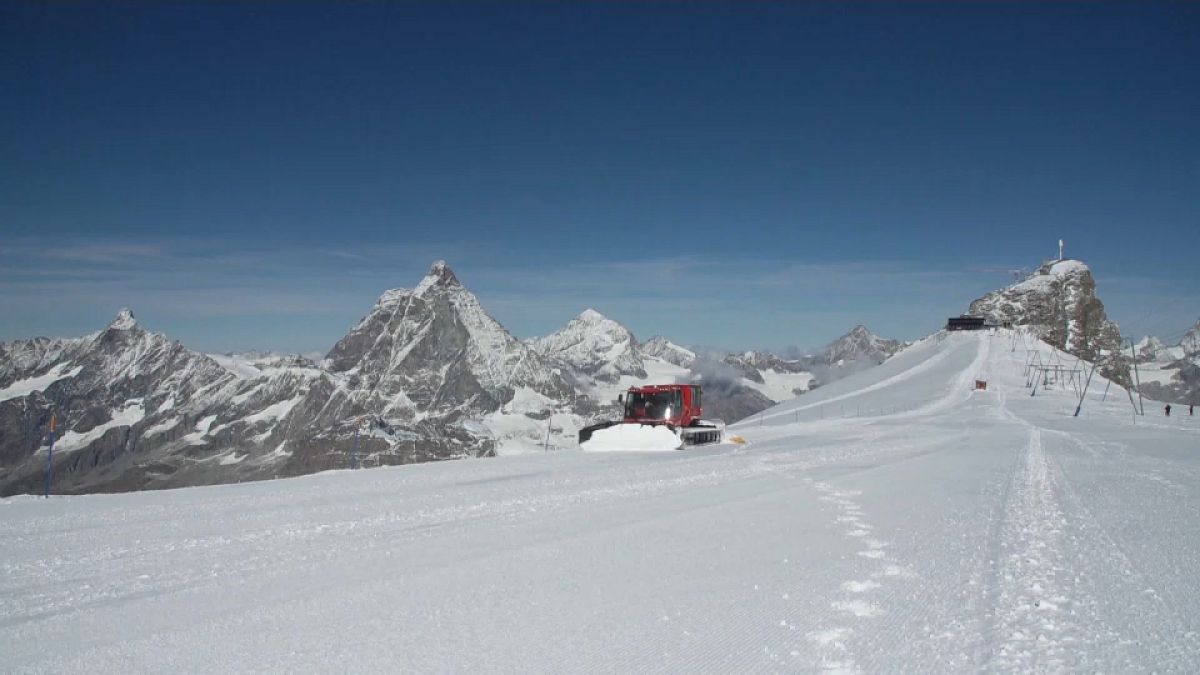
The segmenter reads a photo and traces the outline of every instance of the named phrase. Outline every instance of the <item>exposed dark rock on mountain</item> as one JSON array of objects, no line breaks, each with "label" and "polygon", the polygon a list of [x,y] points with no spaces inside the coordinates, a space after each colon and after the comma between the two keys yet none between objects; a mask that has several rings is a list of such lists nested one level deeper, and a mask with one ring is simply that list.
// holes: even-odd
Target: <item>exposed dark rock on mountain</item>
[{"label": "exposed dark rock on mountain", "polygon": [[706,416],[736,421],[817,385],[817,368],[841,373],[848,364],[875,365],[900,346],[858,327],[814,356],[790,360],[762,351],[703,356],[658,336],[640,344],[626,328],[590,309],[548,337],[521,342],[490,317],[444,262],[437,262],[416,288],[385,291],[366,315],[320,360],[270,354],[205,355],[142,328],[127,309],[102,331],[77,339],[38,338],[0,344],[0,495],[41,491],[47,455],[51,414],[57,418],[52,490],[59,493],[149,489],[289,476],[359,464],[384,465],[480,456],[542,448],[549,431],[552,446],[569,447],[580,426],[619,414],[612,400],[619,388],[655,378],[704,384]]},{"label": "exposed dark rock on mountain", "polygon": [[1107,318],[1103,305],[1095,293],[1095,282],[1088,266],[1078,260],[1059,260],[1046,263],[1025,280],[989,294],[971,303],[969,313],[990,318],[1000,323],[1028,327],[1049,344],[1089,361],[1100,362],[1103,373],[1123,383],[1128,383],[1127,362],[1120,356],[1121,340],[1119,327]]},{"label": "exposed dark rock on mountain", "polygon": [[859,325],[825,347],[821,353],[822,365],[835,366],[849,362],[869,362],[874,365],[881,363],[904,347],[905,343],[895,340],[884,339],[871,333],[865,326]]},{"label": "exposed dark rock on mountain", "polygon": [[673,343],[664,337],[656,336],[637,346],[642,355],[658,358],[666,362],[685,368],[690,367],[697,357],[696,352]]},{"label": "exposed dark rock on mountain", "polygon": [[616,383],[622,376],[647,377],[642,357],[633,334],[620,324],[589,308],[561,329],[546,337],[529,341],[534,350],[546,358],[560,364],[581,379],[593,382]]},{"label": "exposed dark rock on mountain", "polygon": [[51,411],[58,419],[53,488],[56,492],[87,492],[168,487],[302,474],[350,465],[352,451],[361,462],[378,465],[493,454],[500,443],[533,441],[544,436],[548,418],[557,413],[559,436],[570,435],[597,407],[579,398],[568,377],[490,318],[444,263],[436,263],[417,289],[386,291],[369,314],[332,349],[323,366],[298,357],[208,357],[142,328],[125,310],[103,332],[73,340],[32,339],[0,345],[0,494],[40,491],[46,456]]}]

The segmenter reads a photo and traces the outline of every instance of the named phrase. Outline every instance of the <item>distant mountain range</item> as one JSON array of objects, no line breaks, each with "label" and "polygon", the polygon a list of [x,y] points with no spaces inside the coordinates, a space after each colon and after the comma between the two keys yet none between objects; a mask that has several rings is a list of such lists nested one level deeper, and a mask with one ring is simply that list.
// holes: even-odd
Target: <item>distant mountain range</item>
[{"label": "distant mountain range", "polygon": [[[762,351],[724,353],[692,349],[658,335],[641,342],[623,325],[589,308],[550,336],[520,341],[495,321],[443,262],[435,263],[415,288],[385,291],[366,315],[321,359],[268,354],[212,355],[198,353],[142,327],[126,309],[100,332],[74,339],[37,338],[0,344],[0,495],[41,491],[51,414],[57,419],[53,489],[58,492],[135,490],[289,476],[360,464],[373,466],[573,447],[578,428],[619,415],[616,396],[629,385],[686,381],[705,385],[705,416],[733,422],[819,386],[880,363],[906,346],[858,326],[814,354],[788,358]],[[1047,341],[1116,370],[1129,366],[1120,356],[1119,329],[1105,317],[1089,269],[1077,261],[1052,261],[1026,280],[973,302],[970,311],[1033,329]],[[1200,323],[1177,346],[1168,348],[1149,338],[1138,347],[1144,394],[1168,400],[1185,400],[1197,393]]]},{"label": "distant mountain range", "polygon": [[1143,394],[1159,401],[1184,404],[1200,404],[1200,319],[1184,334],[1177,344],[1167,346],[1157,337],[1147,336],[1136,344],[1137,368],[1135,376],[1140,383]]},{"label": "distant mountain range", "polygon": [[737,419],[811,388],[822,379],[811,371],[827,366],[833,374],[848,361],[878,362],[892,344],[856,330],[826,350],[842,363],[834,365],[821,355],[796,362],[761,352],[698,355],[659,336],[640,344],[624,326],[589,309],[550,336],[521,342],[494,320],[444,262],[437,262],[416,288],[385,291],[366,315],[321,360],[261,353],[218,355],[200,354],[143,327],[124,309],[104,330],[76,339],[39,338],[0,344],[0,495],[41,490],[51,414],[57,418],[53,490],[60,492],[118,491],[258,479],[361,465],[397,464],[572,446],[579,427],[617,414],[615,395],[631,384],[701,380],[708,389],[706,414]]}]

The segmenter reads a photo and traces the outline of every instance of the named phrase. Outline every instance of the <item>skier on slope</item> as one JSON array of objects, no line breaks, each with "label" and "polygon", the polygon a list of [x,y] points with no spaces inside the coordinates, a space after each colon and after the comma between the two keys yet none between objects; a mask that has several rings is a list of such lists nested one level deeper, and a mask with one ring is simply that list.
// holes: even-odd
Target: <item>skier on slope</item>
[{"label": "skier on slope", "polygon": [[1169,417],[1171,412],[1171,408],[1170,404],[1166,404],[1165,407],[1165,417]]}]

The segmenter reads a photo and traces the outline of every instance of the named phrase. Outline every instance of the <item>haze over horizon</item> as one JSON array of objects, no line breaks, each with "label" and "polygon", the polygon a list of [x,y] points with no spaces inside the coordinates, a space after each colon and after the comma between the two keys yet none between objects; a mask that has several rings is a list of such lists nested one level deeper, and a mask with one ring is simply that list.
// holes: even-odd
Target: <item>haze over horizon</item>
[{"label": "haze over horizon", "polygon": [[1090,264],[1109,315],[1130,336],[1175,334],[1200,316],[1200,273],[1194,245],[1200,222],[1200,6],[1178,3],[1019,5],[557,5],[63,5],[12,3],[0,8],[1,75],[11,96],[0,111],[5,161],[0,173],[0,339],[88,334],[128,305],[144,324],[201,351],[325,351],[361,317],[384,289],[415,286],[433,260],[445,258],[493,316],[519,337],[548,334],[589,306],[628,326],[637,335],[730,349],[816,347],[861,322],[882,336],[909,339],[929,333],[975,298],[1010,281],[1007,269],[1035,268],[1065,238],[1067,255]]}]

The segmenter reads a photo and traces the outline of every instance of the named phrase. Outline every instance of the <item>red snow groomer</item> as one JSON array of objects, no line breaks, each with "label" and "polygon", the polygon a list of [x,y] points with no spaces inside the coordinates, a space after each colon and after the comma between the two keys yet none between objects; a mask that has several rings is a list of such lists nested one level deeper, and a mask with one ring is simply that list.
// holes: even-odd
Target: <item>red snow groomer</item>
[{"label": "red snow groomer", "polygon": [[679,438],[680,446],[709,444],[722,442],[724,434],[724,423],[719,420],[702,420],[702,401],[701,386],[692,384],[667,384],[632,387],[617,398],[624,408],[623,418],[620,422],[610,421],[586,427],[579,432],[579,440],[581,444],[589,440],[594,432],[620,424],[667,428]]}]

